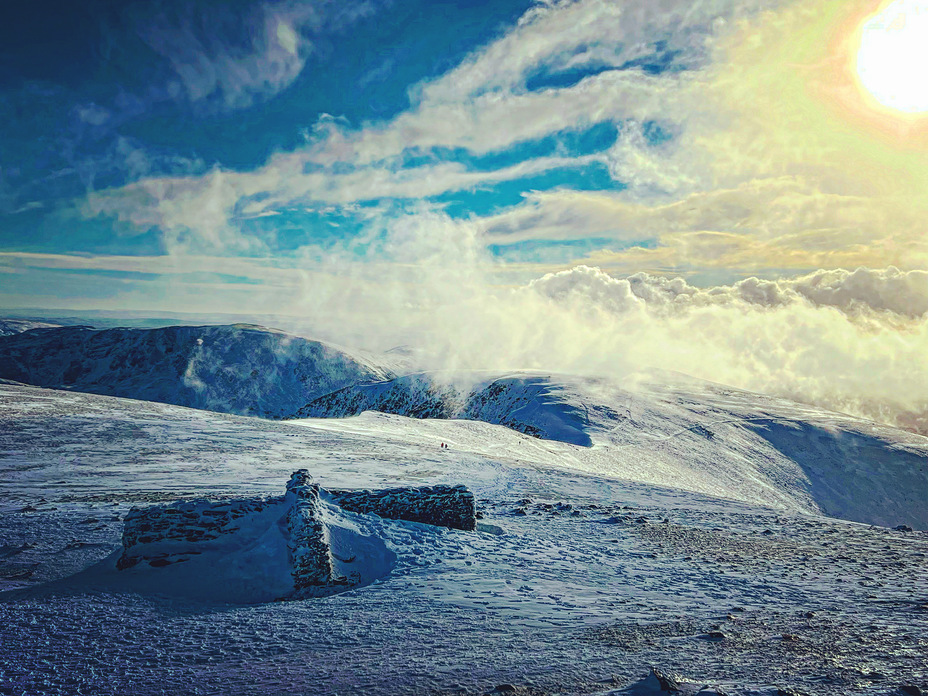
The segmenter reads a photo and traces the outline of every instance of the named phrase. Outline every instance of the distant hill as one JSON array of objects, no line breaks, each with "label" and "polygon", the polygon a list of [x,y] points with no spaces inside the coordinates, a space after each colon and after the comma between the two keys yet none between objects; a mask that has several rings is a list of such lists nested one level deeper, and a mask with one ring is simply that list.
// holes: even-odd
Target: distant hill
[{"label": "distant hill", "polygon": [[39,321],[20,319],[0,319],[0,337],[5,336],[13,335],[37,328],[51,328],[61,326],[57,324]]},{"label": "distant hill", "polygon": [[99,329],[80,327],[35,328],[0,337],[0,378],[33,385],[167,403],[222,412],[273,418],[291,417],[309,401],[346,386],[391,378],[392,373],[368,358],[319,342],[252,325],[239,324],[215,326],[178,326],[150,329],[125,328]]}]

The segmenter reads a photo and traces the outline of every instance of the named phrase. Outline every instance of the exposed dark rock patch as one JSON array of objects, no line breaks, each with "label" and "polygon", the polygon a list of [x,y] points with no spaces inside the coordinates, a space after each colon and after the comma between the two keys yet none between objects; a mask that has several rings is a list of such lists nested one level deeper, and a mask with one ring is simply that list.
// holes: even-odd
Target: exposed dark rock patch
[{"label": "exposed dark rock patch", "polygon": [[463,486],[436,485],[429,487],[388,489],[379,491],[331,491],[331,499],[344,509],[354,512],[367,514],[372,513],[386,518],[404,520],[469,531],[476,528],[476,509],[473,494]]}]

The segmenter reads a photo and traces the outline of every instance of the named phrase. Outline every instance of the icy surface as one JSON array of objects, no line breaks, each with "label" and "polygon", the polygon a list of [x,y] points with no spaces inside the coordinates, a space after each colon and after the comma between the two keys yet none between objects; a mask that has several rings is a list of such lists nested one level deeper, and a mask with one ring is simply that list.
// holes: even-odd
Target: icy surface
[{"label": "icy surface", "polygon": [[[896,462],[923,467],[924,439],[841,416],[702,384],[642,388],[613,408],[635,427],[591,432],[591,447],[540,439],[497,425],[465,420],[416,420],[372,412],[348,419],[272,422],[115,398],[0,385],[0,656],[0,691],[15,694],[407,694],[484,693],[503,683],[529,694],[650,693],[649,666],[684,676],[680,684],[712,685],[729,694],[896,694],[901,685],[928,687],[928,535],[823,517],[812,484],[846,497],[848,510],[866,514],[866,477],[884,481],[869,506],[890,525],[925,519],[925,489]],[[324,487],[365,488],[464,483],[475,493],[482,518],[475,532],[358,515],[351,521],[360,535],[380,538],[395,557],[389,577],[318,601],[254,605],[226,604],[121,590],[101,582],[93,568],[120,548],[122,519],[132,505],[215,496],[279,495],[280,481],[305,465]],[[822,454],[848,442],[846,453],[885,451],[885,456],[821,462]],[[840,482],[860,476],[852,495]],[[351,546],[332,546],[343,560]],[[790,450],[805,447],[807,460]]]},{"label": "icy surface", "polygon": [[349,385],[384,379],[393,374],[364,356],[315,341],[252,325],[239,324],[223,326],[174,326],[154,329],[65,327],[37,329],[0,337],[0,378],[33,385],[161,402],[217,411],[274,418],[293,416],[307,401]]}]

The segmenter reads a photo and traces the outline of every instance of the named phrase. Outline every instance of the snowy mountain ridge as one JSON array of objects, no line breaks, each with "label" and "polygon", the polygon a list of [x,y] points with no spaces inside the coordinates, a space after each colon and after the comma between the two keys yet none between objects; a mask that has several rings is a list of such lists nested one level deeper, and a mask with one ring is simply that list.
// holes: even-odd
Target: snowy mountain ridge
[{"label": "snowy mountain ridge", "polygon": [[640,373],[622,381],[538,372],[519,372],[494,377],[484,373],[468,376],[420,373],[374,384],[351,386],[312,401],[298,415],[314,418],[343,418],[373,411],[415,418],[478,421],[502,426],[557,445],[556,458],[593,473],[891,527],[902,523],[928,529],[928,438],[847,415],[667,373]]},{"label": "snowy mountain ridge", "polygon": [[0,379],[272,419],[343,419],[371,411],[428,421],[483,422],[543,441],[549,458],[595,474],[871,524],[928,529],[928,438],[850,416],[668,373],[638,373],[621,380],[533,371],[495,373],[486,371],[424,372],[395,376],[379,360],[278,331],[242,324],[223,326],[180,326],[157,329],[91,329],[76,327],[35,329],[0,339]]},{"label": "snowy mountain ridge", "polygon": [[175,326],[155,329],[66,327],[36,328],[0,338],[0,378],[40,386],[160,402],[222,412],[273,418],[291,417],[307,401],[350,384],[381,380],[392,376],[392,372],[365,356],[312,340],[253,325],[239,324],[212,326]]},{"label": "snowy mountain ridge", "polygon": [[52,323],[34,320],[22,319],[0,319],[0,337],[13,335],[38,328],[54,328],[61,325]]},{"label": "snowy mountain ridge", "polygon": [[[465,419],[506,426],[519,432],[541,438],[585,446],[593,444],[588,429],[596,427],[596,421],[590,421],[590,405],[578,401],[565,391],[565,385],[548,373],[516,373],[486,378],[486,373],[431,373],[421,372],[373,384],[351,385],[315,399],[297,412],[299,418],[342,418],[357,415],[367,410],[416,418]],[[612,413],[608,406],[593,405],[594,413]]]}]

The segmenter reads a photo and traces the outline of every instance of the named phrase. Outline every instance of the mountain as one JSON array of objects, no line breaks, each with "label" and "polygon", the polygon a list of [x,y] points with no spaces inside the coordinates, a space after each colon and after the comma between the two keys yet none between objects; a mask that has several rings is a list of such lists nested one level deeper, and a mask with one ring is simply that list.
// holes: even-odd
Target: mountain
[{"label": "mountain", "polygon": [[36,328],[0,338],[0,378],[33,385],[167,403],[215,411],[273,418],[290,417],[308,401],[347,385],[390,378],[393,374],[367,357],[312,340],[253,325],[236,324],[215,326],[175,326],[152,329],[120,328],[98,330],[85,327]]},{"label": "mountain", "polygon": [[353,416],[367,410],[418,418],[454,418],[502,425],[522,433],[572,446],[568,459],[586,471],[796,510],[802,510],[860,522],[890,526],[905,524],[928,530],[928,438],[852,416],[668,373],[640,373],[621,380],[522,371],[505,375],[422,373],[368,385],[353,385],[316,399],[297,412],[300,417],[325,418]]},{"label": "mountain", "polygon": [[37,328],[49,328],[58,327],[58,324],[40,321],[21,319],[0,319],[0,337],[14,335]]},{"label": "mountain", "polygon": [[[555,375],[524,374],[509,381],[513,398],[537,388],[536,402],[574,403],[564,417],[589,433],[590,447],[526,435],[506,427],[462,419],[416,419],[370,411],[351,418],[280,421],[213,413],[164,404],[18,385],[0,385],[0,692],[22,694],[176,694],[417,696],[421,694],[522,694],[526,696],[623,696],[680,693],[738,696],[903,696],[928,689],[925,637],[928,633],[928,532],[860,524],[822,516],[802,491],[810,480],[839,492],[869,478],[910,494],[906,519],[926,519],[925,479],[909,478],[892,463],[900,452],[924,452],[924,438],[794,404],[693,381],[660,382],[655,375],[621,384]],[[319,512],[339,574],[360,584],[323,599],[242,604],[282,596],[275,589],[288,551],[280,545],[288,511],[266,508],[267,518],[239,516],[241,502],[279,496],[296,468],[305,468],[324,489],[357,490],[464,484],[475,495],[476,530],[452,529],[333,507],[321,491]],[[119,571],[127,537],[160,517],[177,516],[180,546],[144,549],[146,561]],[[895,515],[877,488],[871,503],[858,496],[857,510],[888,519]],[[228,531],[202,549],[186,542],[218,524]],[[773,441],[793,458],[764,462],[774,454]],[[830,447],[846,447],[844,465]],[[615,412],[589,410],[596,403]]]},{"label": "mountain", "polygon": [[172,404],[227,413],[278,419],[309,418],[344,418],[371,411],[429,420],[481,421],[560,446],[557,457],[587,472],[791,510],[892,527],[901,524],[928,530],[928,438],[850,416],[663,372],[645,372],[614,379],[539,372],[420,372],[396,377],[386,366],[412,359],[408,349],[380,361],[310,340],[251,325],[179,326],[151,329],[39,328],[0,338],[0,379],[49,387]]}]

